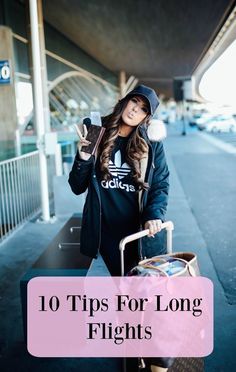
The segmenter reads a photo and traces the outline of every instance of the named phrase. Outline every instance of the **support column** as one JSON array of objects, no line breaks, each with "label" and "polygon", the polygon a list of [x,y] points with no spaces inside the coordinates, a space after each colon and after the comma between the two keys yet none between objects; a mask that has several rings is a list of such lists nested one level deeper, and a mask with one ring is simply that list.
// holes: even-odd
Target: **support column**
[{"label": "support column", "polygon": [[40,42],[38,22],[38,7],[37,0],[29,0],[30,23],[31,31],[32,64],[33,68],[33,81],[34,103],[35,122],[36,126],[37,136],[37,144],[39,151],[40,175],[41,200],[42,210],[42,217],[43,221],[50,221],[49,202],[48,182],[47,167],[47,161],[45,152],[44,147],[44,141],[46,124],[45,123],[43,100],[43,80],[41,72],[41,65]]},{"label": "support column", "polygon": [[42,86],[43,88],[43,107],[45,122],[45,129],[46,133],[51,131],[50,124],[50,111],[49,104],[48,89],[47,66],[46,62],[45,43],[44,28],[43,19],[43,15],[42,0],[38,0],[37,2],[38,6],[38,13],[39,41],[40,45],[41,65]]}]

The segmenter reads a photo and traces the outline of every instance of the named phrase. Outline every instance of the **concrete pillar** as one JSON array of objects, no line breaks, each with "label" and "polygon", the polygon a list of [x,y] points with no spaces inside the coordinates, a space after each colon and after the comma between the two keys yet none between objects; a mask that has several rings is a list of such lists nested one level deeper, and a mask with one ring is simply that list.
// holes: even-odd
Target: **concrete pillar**
[{"label": "concrete pillar", "polygon": [[37,1],[38,13],[38,19],[39,37],[40,47],[41,69],[42,85],[43,93],[43,106],[44,116],[45,130],[46,132],[50,132],[51,128],[50,127],[50,118],[49,99],[47,81],[48,81],[47,76],[46,54],[45,51],[45,40],[44,31],[43,14],[42,1],[40,0],[41,1]]},{"label": "concrete pillar", "polygon": [[[48,91],[48,79],[45,46],[44,20],[43,22],[43,9],[42,0],[37,0],[38,28],[40,48],[40,63],[43,94],[43,105],[44,119],[45,131],[46,133],[51,131],[50,120],[49,96]],[[31,36],[31,32],[30,15],[29,17],[30,9],[30,1],[27,1],[26,4],[27,31],[29,42],[28,46],[29,50],[29,67],[31,76],[33,77],[33,68],[32,53]]]},{"label": "concrete pillar", "polygon": [[40,178],[39,176],[41,193],[42,216],[42,220],[46,222],[50,220],[49,196],[48,185],[47,162],[45,150],[45,134],[46,130],[45,125],[45,118],[43,102],[43,80],[41,72],[41,63],[40,44],[40,40],[38,22],[38,2],[42,0],[29,0],[30,21],[31,29],[31,48],[32,52],[33,74],[34,109],[36,129],[37,135],[37,145],[39,152]]},{"label": "concrete pillar", "polygon": [[0,160],[8,158],[15,156],[15,135],[17,127],[16,95],[15,93],[14,74],[14,65],[15,67],[13,48],[13,38],[11,29],[5,26],[0,26],[0,61],[7,60],[10,62],[11,78],[10,83],[0,85],[0,134],[1,132],[0,141]]}]

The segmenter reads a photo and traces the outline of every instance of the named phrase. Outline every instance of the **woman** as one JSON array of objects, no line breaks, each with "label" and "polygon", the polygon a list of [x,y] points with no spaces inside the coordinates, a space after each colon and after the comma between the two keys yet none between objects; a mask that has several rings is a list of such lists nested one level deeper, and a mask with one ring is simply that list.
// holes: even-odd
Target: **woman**
[{"label": "woman", "polygon": [[154,235],[161,230],[161,224],[164,219],[167,206],[169,182],[168,184],[169,173],[162,144],[154,126],[149,122],[160,102],[154,90],[141,84],[130,92],[116,104],[112,113],[102,119],[102,124],[106,129],[95,157],[81,151],[82,146],[90,144],[86,139],[87,132],[85,124],[83,128],[83,134],[78,130],[80,140],[76,157],[69,177],[69,181],[72,191],[76,194],[81,194],[88,188],[86,200],[83,212],[81,235],[81,252],[88,256],[96,258],[99,251],[102,256],[112,276],[119,276],[121,271],[119,245],[120,240],[126,236],[136,232],[141,229],[149,229],[149,236],[138,243],[136,241],[128,244],[125,251],[125,272],[129,271],[141,258],[165,253],[165,248],[160,245],[160,234]]}]

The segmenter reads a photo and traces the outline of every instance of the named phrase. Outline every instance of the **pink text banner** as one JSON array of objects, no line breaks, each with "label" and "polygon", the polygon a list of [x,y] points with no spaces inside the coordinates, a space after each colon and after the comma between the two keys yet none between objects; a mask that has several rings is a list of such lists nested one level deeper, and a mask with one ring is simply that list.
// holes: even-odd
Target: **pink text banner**
[{"label": "pink text banner", "polygon": [[205,277],[175,277],[169,278],[153,277],[38,277],[30,280],[27,290],[27,343],[28,351],[33,355],[39,357],[144,357],[201,357],[209,355],[213,349],[213,283]]}]

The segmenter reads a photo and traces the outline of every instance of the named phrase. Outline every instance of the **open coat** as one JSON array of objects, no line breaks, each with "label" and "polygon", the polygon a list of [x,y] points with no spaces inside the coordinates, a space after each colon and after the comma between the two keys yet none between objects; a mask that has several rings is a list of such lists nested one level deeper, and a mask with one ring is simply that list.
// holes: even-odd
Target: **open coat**
[{"label": "open coat", "polygon": [[[139,191],[140,228],[142,228],[146,221],[156,219],[165,220],[165,216],[168,200],[169,178],[169,173],[163,147],[158,130],[158,121],[153,120],[149,126],[144,125],[140,126],[139,130],[142,137],[146,143],[146,151],[141,161],[141,178],[145,180],[150,186],[148,190],[143,190]],[[77,152],[68,181],[73,192],[78,195],[88,190],[83,212],[81,231],[80,249],[82,253],[93,258],[97,258],[100,246],[101,234],[101,201],[98,182],[95,170],[95,164],[96,160],[94,156],[86,161],[80,159]],[[144,237],[139,243],[139,253],[140,259],[151,256],[165,253],[166,248],[165,246],[163,232],[156,234],[154,238]]]}]

